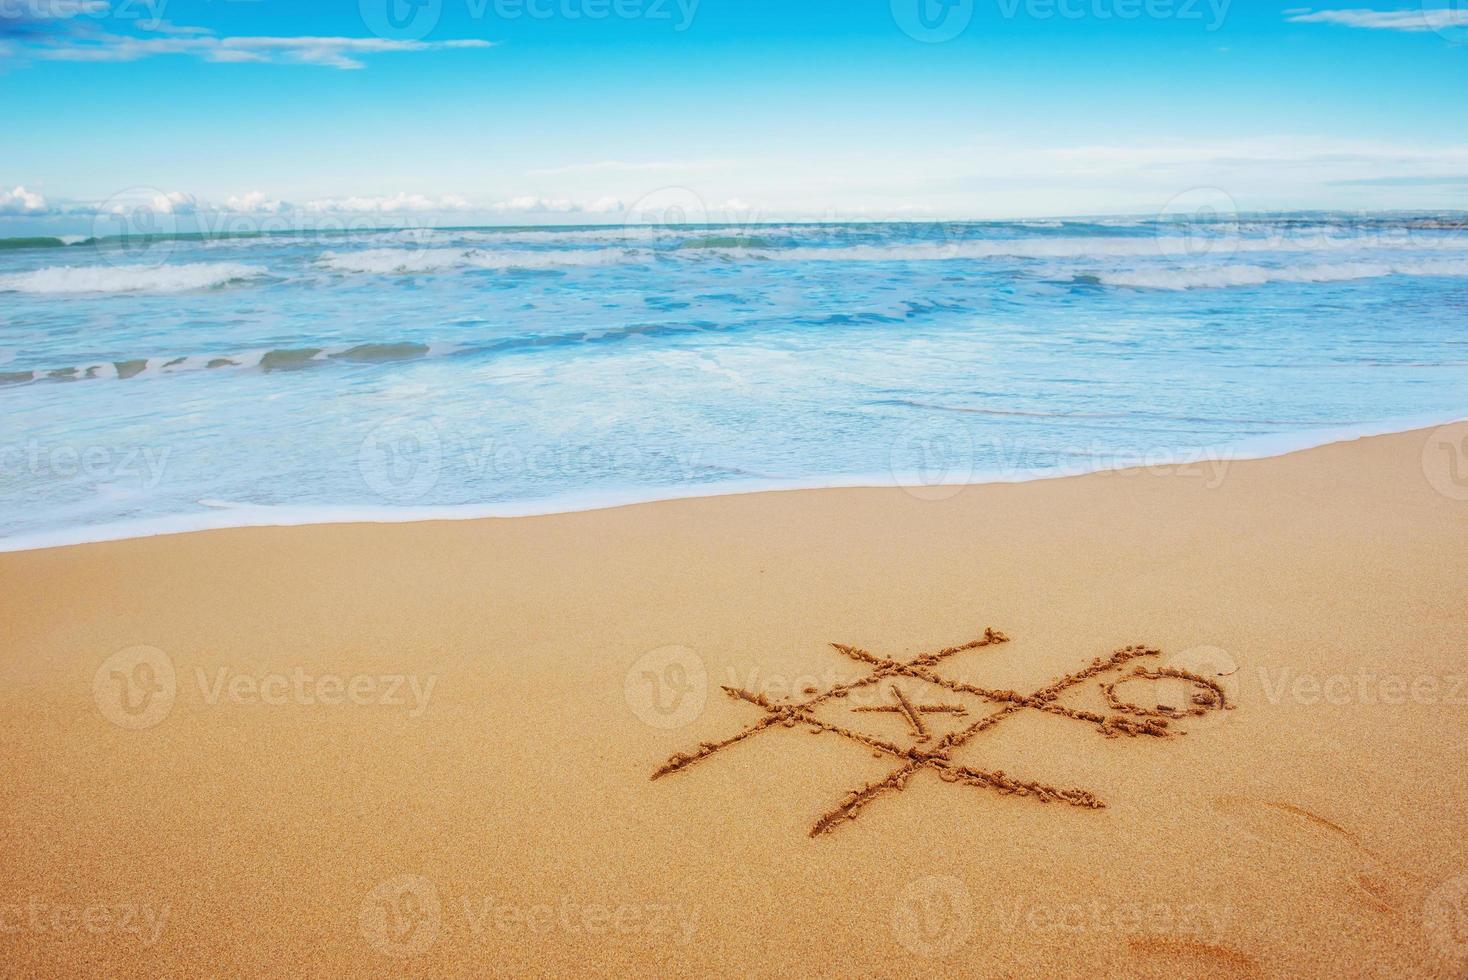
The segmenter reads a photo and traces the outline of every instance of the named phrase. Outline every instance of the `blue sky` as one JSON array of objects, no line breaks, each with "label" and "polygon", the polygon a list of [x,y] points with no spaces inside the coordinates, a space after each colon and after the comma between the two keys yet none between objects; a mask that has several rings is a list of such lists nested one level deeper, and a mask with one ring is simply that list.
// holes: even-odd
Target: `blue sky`
[{"label": "blue sky", "polygon": [[0,235],[82,230],[99,210],[141,203],[192,221],[214,214],[270,215],[278,222],[341,214],[473,223],[624,221],[644,201],[677,204],[712,219],[987,217],[1149,212],[1206,199],[1252,210],[1303,208],[1468,208],[1468,2],[1380,3],[1375,8],[1216,0],[323,0],[0,0]]}]

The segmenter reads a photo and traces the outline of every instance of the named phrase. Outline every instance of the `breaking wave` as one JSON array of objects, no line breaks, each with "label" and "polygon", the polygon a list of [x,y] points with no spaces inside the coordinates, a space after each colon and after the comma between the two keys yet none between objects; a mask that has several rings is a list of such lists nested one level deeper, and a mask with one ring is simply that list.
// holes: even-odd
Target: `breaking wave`
[{"label": "breaking wave", "polygon": [[151,293],[176,293],[215,288],[237,282],[270,275],[266,268],[234,262],[219,262],[153,266],[57,266],[0,276],[0,292],[14,292],[43,295]]},{"label": "breaking wave", "polygon": [[[1370,249],[1444,251],[1456,254],[1468,253],[1468,239],[1450,238],[1387,241],[1346,238],[1328,240],[1304,239],[1142,236],[1138,237],[1069,237],[825,246],[800,246],[788,248],[712,247],[706,251],[728,258],[784,261],[911,262],[1008,258],[1033,259],[1166,257],[1226,260],[1232,255],[1274,252],[1350,252]],[[697,245],[684,245],[685,250],[696,251]]]},{"label": "breaking wave", "polygon": [[1228,265],[1193,268],[1163,268],[1104,273],[1098,277],[1102,283],[1112,286],[1172,291],[1258,286],[1273,283],[1326,283],[1395,276],[1432,277],[1468,277],[1468,259],[1423,259],[1397,262],[1370,261],[1314,264],[1291,267],[1275,267],[1256,265]]},{"label": "breaking wave", "polygon": [[517,251],[452,248],[377,248],[351,252],[326,252],[317,260],[320,266],[338,272],[380,274],[422,274],[461,269],[541,269],[618,264],[646,257],[644,253],[617,248],[545,251]]}]

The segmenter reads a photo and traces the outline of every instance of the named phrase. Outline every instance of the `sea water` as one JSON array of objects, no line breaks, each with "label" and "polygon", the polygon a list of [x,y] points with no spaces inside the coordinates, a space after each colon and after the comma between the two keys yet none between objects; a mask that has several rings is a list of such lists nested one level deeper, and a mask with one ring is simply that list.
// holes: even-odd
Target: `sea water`
[{"label": "sea water", "polygon": [[1468,416],[1468,226],[1453,216],[1290,215],[1188,225],[1150,220],[429,229],[112,240],[0,241],[0,286],[0,550],[214,526],[551,512],[624,502],[777,487],[906,484],[927,495],[961,482],[1028,478],[1142,463],[1221,461]]}]

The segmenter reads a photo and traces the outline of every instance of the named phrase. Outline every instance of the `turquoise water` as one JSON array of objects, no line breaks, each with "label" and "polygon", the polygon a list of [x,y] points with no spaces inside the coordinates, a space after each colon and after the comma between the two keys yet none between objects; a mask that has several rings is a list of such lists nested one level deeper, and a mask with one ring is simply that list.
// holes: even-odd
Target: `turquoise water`
[{"label": "turquoise water", "polygon": [[769,487],[905,482],[919,487],[1260,452],[1468,415],[1468,234],[1446,218],[1305,216],[1202,226],[1140,221],[426,230],[98,243],[26,243],[0,249],[0,548],[234,524],[553,511],[625,501]]}]

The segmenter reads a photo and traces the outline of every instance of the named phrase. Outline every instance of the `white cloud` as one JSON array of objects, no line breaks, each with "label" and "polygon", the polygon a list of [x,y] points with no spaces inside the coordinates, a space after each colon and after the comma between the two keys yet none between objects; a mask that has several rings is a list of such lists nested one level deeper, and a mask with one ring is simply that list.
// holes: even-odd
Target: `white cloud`
[{"label": "white cloud", "polygon": [[357,70],[366,66],[359,58],[374,54],[491,48],[494,42],[475,39],[436,41],[414,41],[377,38],[314,36],[280,37],[252,36],[220,37],[201,33],[178,31],[141,36],[106,33],[76,33],[40,38],[20,49],[41,60],[85,62],[129,62],[162,55],[184,55],[215,63],[296,63]]},{"label": "white cloud", "polygon": [[1385,11],[1357,8],[1347,9],[1312,11],[1289,11],[1288,21],[1295,23],[1324,23],[1363,29],[1389,30],[1404,32],[1428,32],[1468,26],[1468,9],[1425,8]]},{"label": "white cloud", "polygon": [[498,212],[551,213],[571,213],[585,210],[583,205],[568,199],[550,199],[534,196],[522,196],[491,204],[491,210]]},{"label": "white cloud", "polygon": [[247,214],[275,214],[292,210],[292,205],[271,198],[263,192],[257,190],[241,195],[232,195],[226,199],[224,210],[236,213]]},{"label": "white cloud", "polygon": [[626,210],[624,203],[618,198],[611,196],[606,196],[600,198],[588,205],[585,210],[589,213],[600,214],[618,213]]},{"label": "white cloud", "polygon": [[0,215],[31,215],[48,213],[49,208],[45,197],[39,193],[28,191],[24,186],[18,186],[9,191],[0,188]]},{"label": "white cloud", "polygon": [[152,196],[151,201],[151,209],[157,213],[185,215],[196,213],[199,209],[199,203],[193,195],[178,191],[161,192]]},{"label": "white cloud", "polygon": [[471,209],[470,202],[456,195],[445,195],[435,199],[419,194],[399,193],[391,196],[365,197],[353,197],[342,199],[322,199],[308,202],[304,207],[307,212],[370,213],[398,213],[464,211]]}]

